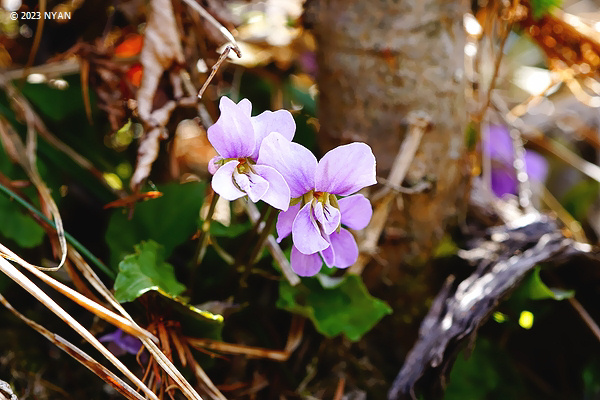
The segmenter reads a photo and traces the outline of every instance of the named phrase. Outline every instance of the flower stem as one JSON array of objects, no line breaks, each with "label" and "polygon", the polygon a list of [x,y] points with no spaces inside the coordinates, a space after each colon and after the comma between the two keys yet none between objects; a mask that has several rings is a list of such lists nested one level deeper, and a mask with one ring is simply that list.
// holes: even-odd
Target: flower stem
[{"label": "flower stem", "polygon": [[271,206],[268,206],[261,210],[259,219],[254,222],[254,224],[251,237],[260,235],[261,230],[261,226],[262,224],[264,228],[264,222],[267,216],[271,210]]},{"label": "flower stem", "polygon": [[[96,257],[85,247],[72,236],[69,233],[65,232],[65,237],[67,241],[81,253],[85,256],[96,266],[108,276],[113,279],[117,278],[114,272],[100,260]],[[10,197],[14,199],[33,214],[56,230],[54,222],[48,218],[24,199],[2,184],[0,182],[0,190]]]},{"label": "flower stem", "polygon": [[201,264],[202,260],[206,253],[208,242],[210,226],[212,221],[212,217],[215,211],[219,196],[217,193],[213,193],[213,195],[206,218],[205,218],[201,228],[201,232],[198,241],[198,248],[196,256],[196,263],[195,267]]},{"label": "flower stem", "polygon": [[[276,263],[280,268],[284,276],[293,287],[300,283],[300,278],[294,272],[291,267],[290,263],[277,242],[274,237],[271,235],[267,237],[266,245]],[[246,212],[250,220],[255,224],[260,218],[260,214],[254,203],[248,202],[246,205]]]},{"label": "flower stem", "polygon": [[244,269],[241,281],[243,286],[251,271],[251,267],[257,262],[264,247],[266,241],[269,236],[277,217],[278,213],[279,212],[269,205],[264,214],[266,220],[264,226],[260,230],[260,221],[257,222],[257,228],[259,235],[257,242],[244,265],[241,267]]},{"label": "flower stem", "polygon": [[250,249],[251,242],[255,239],[259,237],[262,230],[265,226],[265,219],[271,210],[271,206],[266,206],[259,211],[255,204],[248,201],[246,203],[246,208],[252,207],[256,210],[254,218],[250,218],[252,223],[253,223],[252,230],[249,235],[250,241],[244,241],[244,243],[238,250],[235,258],[236,260],[235,265],[238,270],[242,271],[248,263],[249,258],[248,257],[249,251],[255,251]]}]

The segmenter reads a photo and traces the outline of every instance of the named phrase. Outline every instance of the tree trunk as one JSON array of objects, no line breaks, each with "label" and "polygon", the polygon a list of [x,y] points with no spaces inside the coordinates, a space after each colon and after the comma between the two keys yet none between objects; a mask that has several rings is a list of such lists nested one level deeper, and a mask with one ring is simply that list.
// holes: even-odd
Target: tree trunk
[{"label": "tree trunk", "polygon": [[462,16],[468,9],[468,2],[448,0],[312,0],[307,4],[307,22],[313,26],[318,45],[320,124],[319,143],[324,151],[338,145],[354,141],[364,141],[372,147],[377,159],[377,176],[386,178],[407,131],[407,115],[414,111],[430,116],[432,127],[425,134],[404,181],[404,186],[412,186],[424,181],[432,182],[432,189],[426,192],[406,195],[393,208],[384,231],[384,243],[396,242],[391,246],[382,245],[383,257],[394,266],[405,261],[426,261],[443,234],[449,220],[457,215],[458,206],[464,199],[466,169],[464,165],[466,114],[464,105],[463,68],[463,41]]}]

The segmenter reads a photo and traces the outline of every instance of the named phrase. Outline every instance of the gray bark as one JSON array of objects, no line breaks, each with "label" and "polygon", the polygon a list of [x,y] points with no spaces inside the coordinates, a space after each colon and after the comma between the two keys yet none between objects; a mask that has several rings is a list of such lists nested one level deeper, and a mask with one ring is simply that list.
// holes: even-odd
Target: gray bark
[{"label": "gray bark", "polygon": [[464,199],[464,135],[467,115],[464,106],[464,88],[462,83],[463,53],[464,40],[461,16],[468,10],[468,2],[449,0],[322,0],[308,2],[306,17],[309,24],[313,24],[318,46],[319,121],[321,126],[319,141],[323,151],[351,141],[364,141],[372,147],[376,156],[378,177],[386,177],[405,135],[407,124],[405,117],[413,110],[431,116],[433,127],[425,136],[405,179],[405,185],[410,186],[426,180],[433,183],[433,190],[426,193],[404,195],[402,210],[393,211],[388,225],[393,231],[402,231],[404,246],[393,250],[396,260],[387,260],[394,264],[416,257],[424,261],[443,233],[448,219],[457,215],[457,204]]}]

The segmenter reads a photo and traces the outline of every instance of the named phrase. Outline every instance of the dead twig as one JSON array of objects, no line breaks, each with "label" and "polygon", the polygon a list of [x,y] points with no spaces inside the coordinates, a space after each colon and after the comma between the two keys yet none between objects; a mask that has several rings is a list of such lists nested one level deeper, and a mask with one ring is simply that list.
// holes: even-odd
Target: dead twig
[{"label": "dead twig", "polygon": [[585,309],[578,300],[573,297],[568,298],[569,303],[579,315],[598,340],[600,341],[600,328]]},{"label": "dead twig", "polygon": [[244,355],[249,357],[260,358],[265,358],[277,361],[287,361],[291,355],[297,348],[300,344],[304,325],[304,319],[294,315],[290,328],[287,341],[283,350],[275,350],[224,342],[210,339],[192,338],[185,338],[186,342],[193,347],[197,349],[205,348],[228,354]]},{"label": "dead twig", "polygon": [[211,69],[211,72],[199,92],[197,96],[199,100],[202,99],[203,94],[212,80],[219,68],[233,48],[231,45],[227,45],[221,54],[216,62]]},{"label": "dead twig", "polygon": [[344,392],[345,384],[345,378],[341,377],[339,381],[333,398],[335,400],[342,400]]},{"label": "dead twig", "polygon": [[192,353],[189,347],[185,345],[184,349],[186,356],[187,360],[199,382],[204,386],[208,394],[215,400],[226,400],[226,398],[212,382],[199,364],[194,358]]},{"label": "dead twig", "polygon": [[194,0],[183,0],[185,3],[196,11],[217,29],[223,36],[227,41],[231,43],[231,47],[239,58],[241,58],[242,54],[237,42],[231,33],[221,24],[207,11]]},{"label": "dead twig", "polygon": [[[25,72],[29,66],[33,65],[41,40],[44,24],[45,18],[39,18],[36,28],[36,32],[26,66]],[[45,14],[47,2],[46,0],[39,0],[39,13],[42,17]]]},{"label": "dead twig", "polygon": [[387,221],[396,193],[391,189],[400,187],[416,154],[422,138],[424,134],[431,126],[431,117],[423,112],[411,112],[407,117],[407,121],[409,125],[407,135],[402,143],[394,161],[389,175],[386,181],[386,186],[372,196],[372,201],[379,201],[373,213],[373,216],[369,225],[365,230],[365,238],[359,246],[365,252],[360,254],[356,263],[350,267],[350,273],[356,274],[360,274],[376,250],[379,239]]}]

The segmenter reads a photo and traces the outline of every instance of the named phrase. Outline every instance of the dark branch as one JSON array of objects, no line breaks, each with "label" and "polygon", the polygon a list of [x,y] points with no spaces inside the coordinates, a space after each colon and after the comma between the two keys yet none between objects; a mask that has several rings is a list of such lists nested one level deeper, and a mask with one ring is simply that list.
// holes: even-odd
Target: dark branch
[{"label": "dark branch", "polygon": [[508,224],[488,229],[486,238],[474,240],[469,250],[460,251],[459,255],[478,266],[473,274],[460,283],[454,282],[454,277],[450,276],[436,298],[430,310],[421,325],[417,342],[409,353],[401,370],[393,383],[388,395],[389,400],[416,399],[415,391],[421,387],[426,398],[441,398],[453,363],[458,353],[476,334],[478,328],[483,324],[499,303],[515,289],[531,269],[538,263],[550,260],[554,261],[578,254],[591,253],[591,247],[564,237],[554,220],[546,216],[535,213],[530,213]]}]

